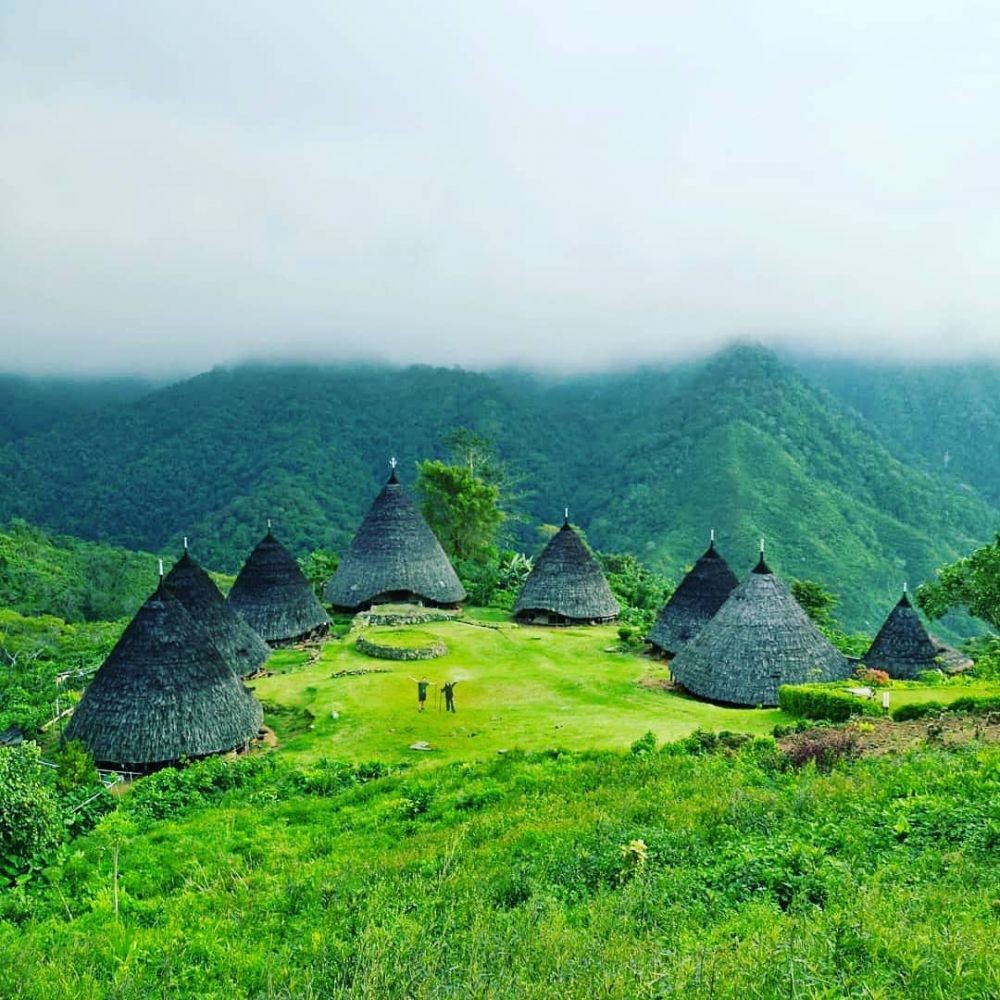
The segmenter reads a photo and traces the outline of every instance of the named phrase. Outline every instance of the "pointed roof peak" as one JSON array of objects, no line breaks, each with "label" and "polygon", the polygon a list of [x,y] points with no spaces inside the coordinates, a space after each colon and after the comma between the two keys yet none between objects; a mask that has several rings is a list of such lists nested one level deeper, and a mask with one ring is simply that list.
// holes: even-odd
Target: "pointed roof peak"
[{"label": "pointed roof peak", "polygon": [[756,574],[765,575],[773,575],[771,570],[765,560],[765,541],[763,537],[760,540],[760,553],[759,560],[752,572]]},{"label": "pointed roof peak", "polygon": [[389,459],[390,475],[387,481],[388,484],[398,484],[399,482],[397,475],[397,467],[398,463],[396,458],[393,456]]},{"label": "pointed roof peak", "polygon": [[561,530],[571,530],[568,507],[564,508],[564,521],[561,527]]},{"label": "pointed roof peak", "polygon": [[909,597],[906,584],[904,584],[901,596],[896,606],[909,607],[913,607]]}]

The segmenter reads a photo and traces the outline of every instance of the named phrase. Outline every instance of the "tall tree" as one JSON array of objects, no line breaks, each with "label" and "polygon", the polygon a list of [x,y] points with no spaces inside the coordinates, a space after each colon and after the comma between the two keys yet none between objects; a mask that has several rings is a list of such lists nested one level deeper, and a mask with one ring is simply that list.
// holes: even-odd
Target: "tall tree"
[{"label": "tall tree", "polygon": [[452,558],[460,560],[482,561],[492,554],[497,533],[504,519],[504,514],[499,505],[500,495],[499,487],[480,478],[466,465],[449,465],[440,461],[426,460],[418,465],[417,489],[423,498],[422,512],[446,551]]}]

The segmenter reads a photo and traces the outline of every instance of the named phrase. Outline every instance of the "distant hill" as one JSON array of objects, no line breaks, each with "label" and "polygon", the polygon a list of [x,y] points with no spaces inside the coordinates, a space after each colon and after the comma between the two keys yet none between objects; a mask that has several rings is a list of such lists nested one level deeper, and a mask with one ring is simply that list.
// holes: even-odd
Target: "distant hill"
[{"label": "distant hill", "polygon": [[941,365],[935,366],[865,365],[853,362],[801,362],[799,366],[808,379],[823,387],[866,419],[892,450],[932,472],[976,488],[997,506],[1000,502],[1000,365]]},{"label": "distant hill", "polygon": [[11,525],[0,531],[0,607],[12,608],[25,615],[51,615],[69,622],[114,620],[132,615],[155,588],[157,580],[157,561],[155,556],[47,533],[16,519]]},{"label": "distant hill", "polygon": [[82,414],[95,411],[114,404],[132,401],[155,389],[155,384],[147,380],[132,378],[33,378],[16,375],[0,375],[0,444],[12,441],[47,430]]},{"label": "distant hill", "polygon": [[[412,483],[416,460],[443,456],[443,436],[460,424],[490,436],[529,489],[514,542],[530,550],[539,545],[536,523],[557,521],[565,505],[598,549],[633,552],[676,578],[703,549],[712,526],[738,574],[751,568],[759,535],[768,538],[770,562],[785,575],[821,580],[841,595],[843,617],[851,628],[874,629],[906,579],[914,585],[938,567],[986,540],[1000,523],[994,495],[969,478],[963,483],[883,428],[884,413],[864,414],[850,379],[802,373],[764,349],[737,346],[703,363],[595,377],[551,380],[508,373],[478,374],[454,369],[298,366],[222,368],[96,412],[77,414],[0,448],[0,519],[17,515],[59,531],[150,551],[174,550],[186,533],[203,563],[233,572],[272,517],[279,535],[300,553],[315,547],[344,548],[385,476],[387,456],[398,455],[404,482]],[[998,437],[976,440],[984,469],[1000,461]],[[941,420],[955,434],[957,421]]]}]

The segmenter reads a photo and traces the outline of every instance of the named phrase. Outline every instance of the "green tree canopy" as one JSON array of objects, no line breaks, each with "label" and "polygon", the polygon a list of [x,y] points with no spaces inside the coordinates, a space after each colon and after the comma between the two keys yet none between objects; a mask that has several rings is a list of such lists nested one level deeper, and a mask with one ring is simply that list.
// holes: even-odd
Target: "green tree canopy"
[{"label": "green tree canopy", "polygon": [[993,542],[938,570],[937,579],[926,583],[917,589],[917,603],[930,618],[938,619],[951,610],[964,609],[1000,631],[1000,532]]},{"label": "green tree canopy", "polygon": [[418,465],[417,489],[423,498],[422,512],[446,551],[453,559],[476,561],[488,558],[492,553],[497,533],[504,519],[504,514],[499,505],[500,497],[499,487],[480,478],[466,465],[451,465],[435,460],[426,460]]},{"label": "green tree canopy", "polygon": [[821,584],[810,580],[793,580],[790,587],[792,595],[809,617],[817,626],[828,627],[834,624],[833,611],[838,602],[838,597]]}]

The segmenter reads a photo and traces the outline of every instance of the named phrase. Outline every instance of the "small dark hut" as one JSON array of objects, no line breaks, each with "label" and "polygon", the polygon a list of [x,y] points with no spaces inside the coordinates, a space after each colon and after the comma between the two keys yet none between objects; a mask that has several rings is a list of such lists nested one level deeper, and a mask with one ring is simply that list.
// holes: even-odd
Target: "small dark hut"
[{"label": "small dark hut", "polygon": [[537,559],[522,589],[514,608],[515,617],[520,621],[532,624],[593,624],[609,622],[617,618],[620,608],[599,565],[592,554],[570,525],[568,516],[563,526],[552,538]]},{"label": "small dark hut", "polygon": [[398,480],[394,461],[389,479],[372,504],[351,544],[325,588],[326,600],[340,610],[358,611],[380,603],[414,603],[440,607],[452,607],[465,599],[467,595],[439,541],[419,510]]},{"label": "small dark hut", "polygon": [[260,637],[273,646],[324,635],[329,627],[329,618],[307,582],[295,560],[273,535],[269,527],[268,533],[251,552],[240,572],[227,598],[230,608],[242,616]]},{"label": "small dark hut", "polygon": [[271,650],[264,641],[248,624],[245,619],[228,605],[209,575],[190,555],[185,541],[185,548],[181,557],[166,576],[165,583],[197,622],[208,631],[222,656],[238,676],[245,678],[257,672],[270,655]]},{"label": "small dark hut", "polygon": [[713,531],[709,548],[697,561],[662,608],[648,636],[654,652],[670,657],[674,656],[716,613],[739,582],[725,560],[716,550]]},{"label": "small dark hut", "polygon": [[732,592],[712,619],[671,660],[671,671],[676,681],[697,697],[721,703],[748,706],[776,706],[780,685],[846,679],[852,671],[849,662],[818,630],[784,584],[767,566],[762,550],[758,566]]},{"label": "small dark hut", "polygon": [[164,582],[139,610],[87,688],[66,729],[65,738],[80,740],[88,747],[99,767],[134,772],[147,772],[185,758],[192,759],[243,748],[257,735],[263,719],[261,706],[224,660],[206,630],[198,624]]},{"label": "small dark hut", "polygon": [[902,596],[888,616],[863,660],[866,666],[886,671],[890,677],[898,679],[913,679],[924,670],[944,669],[954,672],[971,665],[971,661],[927,633],[904,588]]}]

